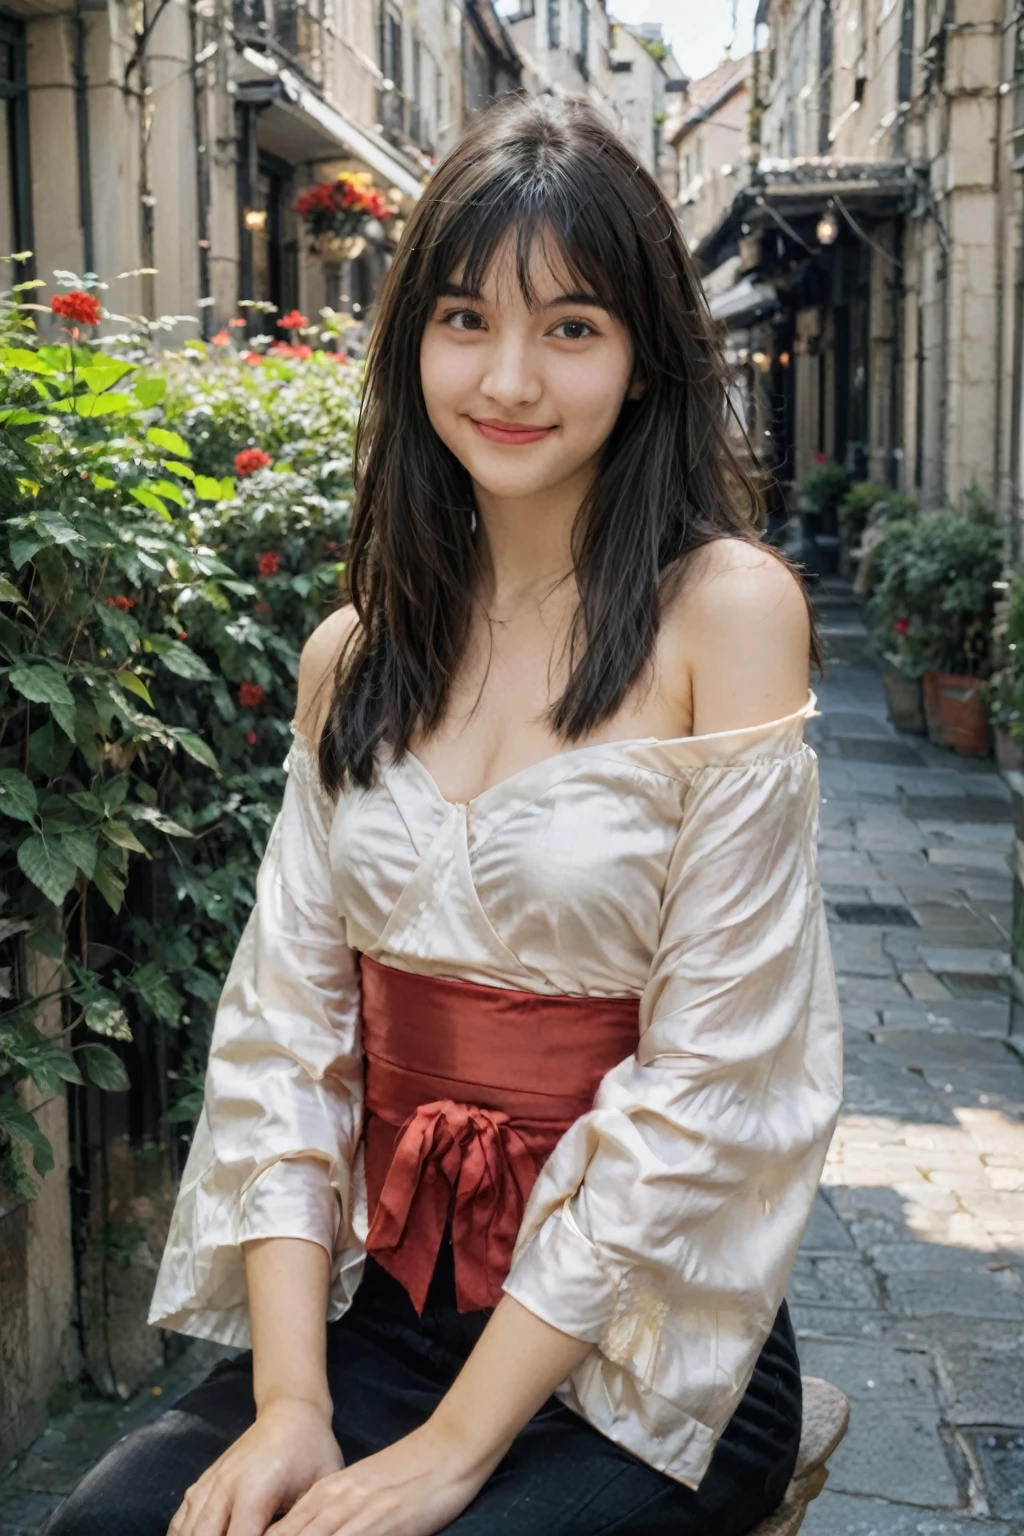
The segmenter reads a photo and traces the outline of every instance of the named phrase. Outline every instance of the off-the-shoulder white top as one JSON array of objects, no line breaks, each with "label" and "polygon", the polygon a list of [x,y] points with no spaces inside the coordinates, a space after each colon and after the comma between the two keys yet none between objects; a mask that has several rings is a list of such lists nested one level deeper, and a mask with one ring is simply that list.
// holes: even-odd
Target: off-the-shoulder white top
[{"label": "off-the-shoulder white top", "polygon": [[249,1342],[242,1241],[277,1235],[317,1240],[335,1256],[329,1316],[347,1310],[361,1278],[366,1217],[360,1146],[362,1079],[356,951],[406,970],[531,991],[640,998],[640,1047],[604,1078],[592,1109],[567,1132],[540,1173],[525,1214],[506,1291],[551,1325],[597,1345],[559,1394],[602,1432],[670,1476],[696,1487],[745,1388],[778,1309],[809,1214],[841,1100],[840,1016],[816,868],[817,761],[802,735],[814,699],[796,715],[757,728],[676,740],[631,740],[572,749],[518,772],[466,804],[448,802],[415,755],[383,765],[376,786],[325,798],[307,744],[296,738],[282,807],[259,874],[257,904],[239,946],[218,1008],[202,1113],[185,1171],[150,1314],[151,1323],[239,1346]]}]

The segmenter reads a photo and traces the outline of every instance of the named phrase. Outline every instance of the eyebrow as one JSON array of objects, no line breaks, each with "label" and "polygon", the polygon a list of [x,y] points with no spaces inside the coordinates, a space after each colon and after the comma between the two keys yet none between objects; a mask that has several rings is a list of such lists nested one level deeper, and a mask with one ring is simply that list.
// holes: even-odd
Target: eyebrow
[{"label": "eyebrow", "polygon": [[[570,305],[584,305],[601,309],[607,311],[609,307],[598,295],[582,290],[576,290],[557,296],[542,307],[549,309]],[[457,283],[445,283],[440,290],[439,298],[450,298],[479,300],[481,296],[478,291]]]}]

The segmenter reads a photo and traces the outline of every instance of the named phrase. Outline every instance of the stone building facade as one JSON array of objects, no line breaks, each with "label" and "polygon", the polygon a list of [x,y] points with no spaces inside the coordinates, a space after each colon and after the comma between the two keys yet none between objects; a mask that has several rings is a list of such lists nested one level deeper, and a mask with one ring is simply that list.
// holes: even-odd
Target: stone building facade
[{"label": "stone building facade", "polygon": [[[847,464],[855,473],[918,495],[923,505],[951,503],[973,485],[1005,506],[1019,499],[1020,427],[1020,185],[1014,172],[1015,124],[1024,121],[1020,26],[1013,0],[761,0],[750,77],[749,171],[727,207],[706,217],[696,247],[709,274],[735,263],[724,319],[749,331],[748,366],[762,371],[771,453],[783,482],[798,483],[821,456]],[[742,311],[741,280],[756,303]]]}]

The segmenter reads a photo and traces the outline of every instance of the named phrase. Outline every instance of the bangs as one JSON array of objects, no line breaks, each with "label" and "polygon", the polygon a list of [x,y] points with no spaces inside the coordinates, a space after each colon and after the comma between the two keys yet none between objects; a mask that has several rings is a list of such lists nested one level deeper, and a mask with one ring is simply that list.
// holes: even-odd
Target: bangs
[{"label": "bangs", "polygon": [[508,259],[525,302],[532,308],[539,307],[535,284],[535,257],[539,255],[551,271],[567,276],[570,288],[593,295],[615,318],[626,319],[628,285],[622,281],[628,265],[628,254],[622,247],[621,233],[596,195],[581,195],[568,176],[538,168],[513,179],[506,172],[442,216],[425,274],[431,306],[458,272],[459,287],[478,295],[500,254]]}]

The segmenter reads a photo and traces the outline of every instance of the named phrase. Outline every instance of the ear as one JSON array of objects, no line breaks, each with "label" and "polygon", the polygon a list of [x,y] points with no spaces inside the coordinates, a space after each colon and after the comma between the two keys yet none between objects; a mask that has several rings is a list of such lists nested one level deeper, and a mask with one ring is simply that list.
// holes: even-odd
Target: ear
[{"label": "ear", "polygon": [[629,387],[627,394],[627,400],[634,401],[641,399],[645,393],[646,389],[646,384],[641,376],[635,375]]}]

